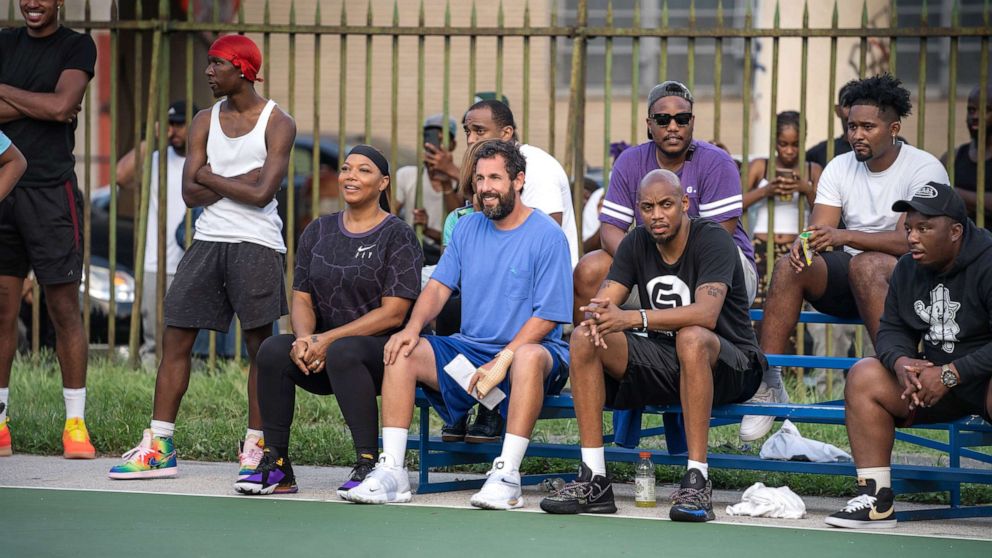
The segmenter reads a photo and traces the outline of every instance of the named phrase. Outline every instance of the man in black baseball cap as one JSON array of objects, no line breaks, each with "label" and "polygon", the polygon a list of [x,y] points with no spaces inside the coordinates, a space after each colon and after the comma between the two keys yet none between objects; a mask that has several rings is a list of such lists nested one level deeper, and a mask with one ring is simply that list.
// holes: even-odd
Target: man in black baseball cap
[{"label": "man in black baseball cap", "polygon": [[858,496],[825,520],[830,526],[856,528],[895,527],[890,461],[896,427],[950,421],[976,413],[989,421],[992,416],[992,344],[988,343],[992,335],[992,234],[976,226],[967,216],[962,198],[948,185],[931,182],[917,189],[911,199],[896,201],[892,211],[906,212],[905,227],[910,252],[899,259],[892,274],[876,343],[877,357],[861,359],[849,372],[845,392],[846,422],[858,479]]},{"label": "man in black baseball cap", "polygon": [[[166,289],[170,287],[184,250],[177,242],[175,232],[185,218],[186,207],[182,199],[182,171],[186,156],[187,138],[187,104],[185,100],[179,100],[172,103],[167,112],[167,161],[166,181],[167,185],[166,232],[166,259],[163,267],[166,278]],[[152,162],[145,256],[143,265],[145,271],[142,286],[142,315],[143,337],[141,354],[150,358],[154,355],[156,343],[156,324],[157,276],[159,269],[157,241],[158,237],[158,163],[159,151],[153,151]],[[135,189],[140,187],[141,161],[136,158],[137,151],[133,149],[118,162],[118,184],[125,189]],[[191,114],[195,116],[200,109],[193,103]]]}]

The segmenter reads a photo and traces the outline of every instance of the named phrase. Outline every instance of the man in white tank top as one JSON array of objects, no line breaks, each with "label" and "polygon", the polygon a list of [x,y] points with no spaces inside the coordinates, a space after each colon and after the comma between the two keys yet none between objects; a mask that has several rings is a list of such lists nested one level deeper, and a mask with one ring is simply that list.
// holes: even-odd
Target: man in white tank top
[{"label": "man in white tank top", "polygon": [[250,363],[248,383],[249,416],[248,428],[241,454],[239,477],[253,472],[262,455],[262,425],[256,392],[256,354],[263,341],[271,335],[273,322],[288,312],[283,274],[285,248],[275,195],[286,173],[296,130],[294,119],[254,91],[262,56],[257,46],[245,36],[229,35],[216,40],[209,50],[206,77],[218,102],[209,110],[200,111],[191,122],[186,162],[183,171],[182,194],[187,207],[205,207],[202,215],[197,221],[193,244],[183,257],[165,301],[165,331],[163,337],[163,359],[159,366],[151,425],[138,447],[125,455],[123,463],[111,469],[109,476],[116,479],[171,477],[178,472],[172,436],[178,409],[189,382],[192,346],[200,328],[226,332],[235,312],[241,320]]}]

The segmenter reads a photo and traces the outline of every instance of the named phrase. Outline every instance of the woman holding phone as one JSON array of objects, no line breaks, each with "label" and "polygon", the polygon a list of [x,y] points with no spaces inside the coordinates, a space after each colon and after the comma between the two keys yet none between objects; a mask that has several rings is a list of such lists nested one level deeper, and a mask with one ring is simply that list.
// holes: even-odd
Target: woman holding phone
[{"label": "woman holding phone", "polygon": [[419,293],[423,254],[411,227],[379,206],[379,199],[390,183],[388,161],[378,150],[365,144],[352,149],[341,167],[338,184],[346,205],[343,211],[321,217],[309,224],[301,236],[296,261],[291,310],[292,333],[268,338],[258,351],[258,394],[263,422],[265,449],[255,473],[235,482],[236,491],[246,494],[292,493],[298,490],[288,455],[290,428],[294,418],[296,387],[318,395],[335,395],[353,439],[357,460],[349,480],[338,489],[339,494],[359,484],[373,468],[378,454],[378,411],[376,397],[380,393],[384,374],[383,349],[390,335],[402,328]]},{"label": "woman holding phone", "polygon": [[[787,254],[800,231],[799,224],[799,196],[805,196],[808,208],[814,203],[816,188],[822,169],[819,164],[807,162],[804,169],[799,166],[800,143],[799,139],[800,115],[797,111],[786,111],[778,114],[776,121],[776,154],[771,182],[767,181],[769,160],[764,158],[753,160],[749,165],[747,190],[743,196],[744,210],[755,204],[755,211],[751,213],[752,237],[758,274],[758,291],[752,308],[761,308],[767,291],[766,277],[769,267],[766,257],[768,241],[773,241],[775,258]],[[774,205],[774,230],[769,232],[769,202]]]}]

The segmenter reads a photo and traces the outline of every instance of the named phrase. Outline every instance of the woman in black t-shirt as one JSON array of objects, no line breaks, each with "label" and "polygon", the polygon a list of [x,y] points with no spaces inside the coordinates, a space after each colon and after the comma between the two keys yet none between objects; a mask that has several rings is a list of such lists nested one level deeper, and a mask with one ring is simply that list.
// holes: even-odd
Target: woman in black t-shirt
[{"label": "woman in black t-shirt", "polygon": [[258,397],[263,419],[265,447],[255,471],[244,471],[235,485],[237,491],[247,494],[296,493],[297,487],[288,457],[289,431],[293,419],[296,386],[319,395],[335,394],[354,441],[358,460],[349,480],[338,489],[340,494],[361,482],[374,465],[378,454],[378,411],[376,401],[384,375],[383,348],[390,334],[401,329],[420,290],[422,253],[411,227],[379,206],[379,196],[389,185],[388,164],[382,154],[370,146],[360,145],[350,151],[339,174],[339,187],[347,208],[340,213],[324,216],[311,223],[302,234],[296,261],[291,310],[292,333],[266,339],[258,352]]}]

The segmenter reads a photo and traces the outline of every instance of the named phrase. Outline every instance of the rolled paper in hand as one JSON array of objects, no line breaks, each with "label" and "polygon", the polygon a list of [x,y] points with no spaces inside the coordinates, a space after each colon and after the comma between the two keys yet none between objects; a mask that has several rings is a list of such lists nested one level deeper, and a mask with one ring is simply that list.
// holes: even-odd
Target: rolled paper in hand
[{"label": "rolled paper in hand", "polygon": [[496,361],[490,369],[478,368],[482,376],[476,384],[476,388],[480,398],[485,397],[489,392],[493,388],[503,381],[512,362],[514,352],[505,348],[497,354]]}]

